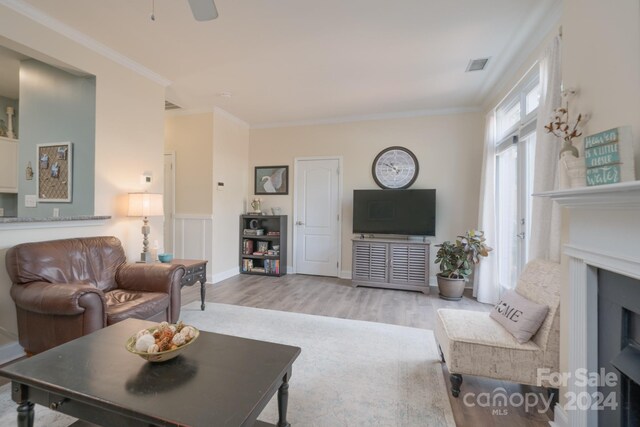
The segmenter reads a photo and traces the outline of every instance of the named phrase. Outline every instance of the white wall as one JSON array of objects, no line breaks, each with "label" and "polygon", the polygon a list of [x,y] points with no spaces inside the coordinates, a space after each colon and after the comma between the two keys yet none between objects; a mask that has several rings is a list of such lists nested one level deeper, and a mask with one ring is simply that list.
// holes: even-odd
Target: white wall
[{"label": "white wall", "polygon": [[[563,7],[562,75],[565,87],[573,87],[579,90],[577,97],[572,101],[572,110],[592,114],[584,132],[584,136],[618,126],[631,125],[633,134],[636,171],[636,178],[640,178],[640,4],[637,0],[617,0],[613,2],[605,2],[598,0],[564,0]],[[560,369],[566,371],[568,364],[568,347],[570,332],[566,316],[561,317]],[[569,230],[570,211],[565,211],[563,217],[562,241],[567,241]],[[561,288],[561,300],[564,307],[568,304],[568,285]],[[568,266],[566,258],[563,258],[563,283],[568,284]],[[561,404],[564,400],[564,390],[560,390]]]},{"label": "white wall", "polygon": [[207,113],[183,115],[167,114],[165,121],[165,148],[167,152],[173,151],[177,154],[175,168],[176,174],[175,201],[176,214],[212,215],[213,197],[212,167],[213,163],[213,113]]},{"label": "white wall", "polygon": [[597,0],[565,0],[564,5],[563,34],[563,82],[566,87],[575,87],[580,91],[572,105],[572,110],[591,113],[591,118],[587,124],[584,134],[588,135],[623,125],[631,125],[634,137],[636,177],[640,177],[640,6],[639,0],[617,0],[609,3]]},{"label": "white wall", "polygon": [[[244,212],[248,182],[248,156],[249,134],[248,125],[220,109],[210,112],[191,114],[187,111],[168,113],[165,122],[165,150],[176,152],[176,252],[179,257],[208,259],[208,280],[216,282],[238,273],[238,250],[239,242],[238,231],[239,215]],[[223,190],[218,191],[217,182],[224,182]]]},{"label": "white wall", "polygon": [[[420,167],[419,177],[411,188],[420,189],[436,188],[437,192],[437,218],[436,237],[431,240],[435,243],[454,238],[468,229],[477,227],[479,182],[482,158],[484,127],[483,115],[478,113],[431,116],[267,129],[250,129],[250,171],[249,198],[253,198],[253,171],[255,166],[278,165],[290,165],[289,196],[261,196],[264,208],[281,207],[283,214],[289,215],[288,259],[293,260],[292,233],[294,157],[303,157],[339,155],[343,157],[342,244],[341,270],[344,276],[351,273],[352,207],[353,189],[378,189],[371,175],[371,165],[376,155],[386,147],[398,145],[408,148],[417,156]],[[436,275],[436,266],[432,265],[431,274]],[[437,248],[432,248],[432,260]]]},{"label": "white wall", "polygon": [[[212,269],[215,281],[237,274],[239,269],[238,265],[239,243],[239,215],[245,212],[247,188],[248,189],[249,130],[248,126],[221,110],[217,109],[214,111],[213,162],[213,239],[214,243]],[[217,190],[217,182],[224,182],[224,188],[221,192]]]},{"label": "white wall", "polygon": [[[113,217],[105,226],[82,227],[59,229],[50,228],[27,230],[16,230],[0,228],[0,326],[11,333],[17,333],[15,309],[9,291],[11,284],[5,269],[4,258],[7,248],[22,242],[81,236],[102,235],[115,235],[123,241],[129,259],[138,258],[141,247],[140,218],[126,218],[126,192],[141,190],[140,175],[145,171],[151,171],[155,179],[149,191],[162,192],[163,168],[163,151],[164,87],[56,33],[5,7],[0,5],[0,39],[3,43],[12,41],[23,47],[59,60],[74,67],[95,75],[97,83],[96,100],[95,215],[109,215]],[[151,218],[152,238],[162,240],[162,218]],[[0,345],[14,340],[0,330]],[[24,165],[20,165],[19,170],[24,170]]]}]

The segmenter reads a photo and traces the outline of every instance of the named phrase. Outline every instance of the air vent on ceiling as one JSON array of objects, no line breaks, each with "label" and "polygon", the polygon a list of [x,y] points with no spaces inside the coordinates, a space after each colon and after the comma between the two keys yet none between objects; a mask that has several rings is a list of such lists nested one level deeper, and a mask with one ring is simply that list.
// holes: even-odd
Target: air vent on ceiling
[{"label": "air vent on ceiling", "polygon": [[470,60],[470,61],[467,67],[466,72],[476,71],[480,71],[484,69],[489,60],[489,58],[479,58],[481,59],[476,59]]},{"label": "air vent on ceiling", "polygon": [[165,100],[165,110],[173,110],[180,109],[181,107],[177,105],[172,103],[172,102]]}]

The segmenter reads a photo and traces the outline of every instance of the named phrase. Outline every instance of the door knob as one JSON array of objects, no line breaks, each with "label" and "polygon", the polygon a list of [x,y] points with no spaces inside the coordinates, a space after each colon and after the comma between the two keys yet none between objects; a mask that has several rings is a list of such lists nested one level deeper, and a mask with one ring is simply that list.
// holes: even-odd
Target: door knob
[{"label": "door knob", "polygon": [[304,225],[304,222],[300,221],[296,221],[296,223],[294,224],[299,225]]}]

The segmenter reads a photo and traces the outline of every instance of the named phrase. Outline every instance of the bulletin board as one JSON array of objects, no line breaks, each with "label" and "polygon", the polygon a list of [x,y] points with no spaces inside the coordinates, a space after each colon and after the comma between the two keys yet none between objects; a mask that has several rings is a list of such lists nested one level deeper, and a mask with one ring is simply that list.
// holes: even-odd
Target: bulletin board
[{"label": "bulletin board", "polygon": [[72,142],[37,144],[37,193],[39,202],[71,202],[72,188],[72,172],[73,168],[72,157]]}]

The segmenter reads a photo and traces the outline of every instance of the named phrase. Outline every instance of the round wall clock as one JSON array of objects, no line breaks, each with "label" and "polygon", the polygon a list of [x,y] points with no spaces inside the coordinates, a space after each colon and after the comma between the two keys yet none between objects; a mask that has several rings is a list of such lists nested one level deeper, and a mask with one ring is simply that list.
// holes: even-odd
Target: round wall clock
[{"label": "round wall clock", "polygon": [[411,186],[417,178],[419,170],[419,165],[416,156],[409,150],[403,147],[398,146],[394,146],[385,149],[380,152],[373,161],[372,170],[373,177],[377,185],[384,189],[405,189]]}]

